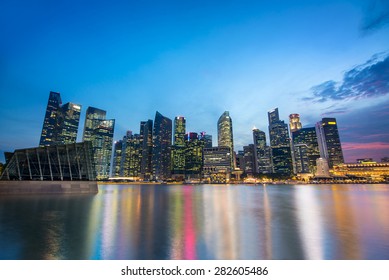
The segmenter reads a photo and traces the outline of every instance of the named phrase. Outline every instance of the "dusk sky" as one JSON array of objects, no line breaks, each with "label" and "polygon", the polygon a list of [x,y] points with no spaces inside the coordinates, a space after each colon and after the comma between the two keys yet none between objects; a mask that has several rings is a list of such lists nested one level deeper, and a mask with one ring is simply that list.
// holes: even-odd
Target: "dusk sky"
[{"label": "dusk sky", "polygon": [[116,120],[114,140],[120,140],[128,129],[138,134],[140,121],[154,118],[156,111],[172,119],[176,116],[186,116],[187,131],[199,132],[204,131],[213,136],[213,144],[217,145],[217,120],[224,111],[229,111],[233,122],[235,150],[252,143],[252,130],[254,126],[268,133],[267,111],[279,107],[280,118],[288,122],[289,113],[299,113],[303,127],[312,126],[323,117],[336,117],[346,162],[354,162],[356,158],[371,157],[378,161],[389,154],[389,1],[332,1],[279,1],[211,0],[161,1],[136,0],[120,1],[41,1],[1,0],[0,5],[0,120],[0,161],[4,161],[3,151],[38,146],[46,107],[50,91],[60,91],[63,103],[72,102],[83,105],[78,136],[82,134],[86,108],[91,106],[106,110],[108,117]]}]

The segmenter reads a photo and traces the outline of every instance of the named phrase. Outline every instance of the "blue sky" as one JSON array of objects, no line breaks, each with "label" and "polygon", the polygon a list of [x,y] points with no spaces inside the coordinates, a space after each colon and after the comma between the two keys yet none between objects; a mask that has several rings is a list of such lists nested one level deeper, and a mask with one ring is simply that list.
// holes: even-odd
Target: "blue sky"
[{"label": "blue sky", "polygon": [[49,91],[60,91],[64,103],[73,102],[83,105],[80,133],[82,132],[86,107],[91,106],[106,110],[108,118],[116,119],[115,140],[122,138],[127,129],[138,133],[140,120],[153,119],[157,110],[167,117],[186,116],[187,130],[212,134],[216,145],[216,124],[219,117],[226,110],[230,111],[233,122],[235,150],[252,143],[251,127],[255,126],[267,132],[267,111],[278,106],[281,119],[288,120],[289,113],[299,113],[304,126],[311,126],[325,116],[337,118],[346,160],[351,162],[360,157],[372,157],[377,160],[389,154],[389,5],[385,0],[365,1],[244,1],[147,1],[36,1],[6,0],[0,2],[0,115],[2,128],[0,132],[0,152],[38,145]]}]

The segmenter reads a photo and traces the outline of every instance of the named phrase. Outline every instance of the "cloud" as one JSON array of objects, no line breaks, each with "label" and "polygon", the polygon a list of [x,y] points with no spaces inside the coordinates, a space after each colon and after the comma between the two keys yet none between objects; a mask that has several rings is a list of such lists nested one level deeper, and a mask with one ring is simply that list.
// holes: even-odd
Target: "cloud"
[{"label": "cloud", "polygon": [[347,142],[343,143],[342,144],[342,148],[344,151],[353,150],[360,150],[364,149],[369,150],[377,150],[388,149],[389,151],[389,143],[381,142],[360,143]]},{"label": "cloud", "polygon": [[376,1],[371,1],[369,6],[366,10],[364,19],[361,27],[361,31],[364,33],[368,33],[373,32],[389,24],[389,2],[386,0],[374,0]]},{"label": "cloud", "polygon": [[345,73],[341,82],[336,82],[331,80],[315,86],[311,87],[311,95],[302,99],[305,101],[310,101],[316,103],[321,103],[329,101],[333,101],[368,98],[383,96],[389,94],[389,57],[388,53],[381,53],[375,55],[365,63],[355,67]]}]

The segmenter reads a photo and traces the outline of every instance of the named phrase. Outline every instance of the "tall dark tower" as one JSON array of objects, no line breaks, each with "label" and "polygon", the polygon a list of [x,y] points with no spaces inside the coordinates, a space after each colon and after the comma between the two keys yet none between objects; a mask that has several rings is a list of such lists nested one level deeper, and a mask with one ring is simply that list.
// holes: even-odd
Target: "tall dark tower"
[{"label": "tall dark tower", "polygon": [[254,151],[255,163],[255,167],[256,173],[262,174],[271,173],[272,173],[271,154],[270,148],[271,147],[267,146],[266,139],[266,133],[254,127],[253,131],[253,138],[255,153]]},{"label": "tall dark tower", "polygon": [[316,131],[320,152],[320,157],[326,159],[330,168],[332,168],[337,165],[343,163],[344,161],[341,145],[339,134],[337,126],[337,122],[335,118],[324,118],[316,124]]},{"label": "tall dark tower", "polygon": [[44,146],[48,146],[52,145],[56,134],[57,120],[57,118],[58,112],[62,104],[60,93],[55,92],[51,91],[49,97],[45,115],[39,146],[43,147]]},{"label": "tall dark tower", "polygon": [[69,102],[62,106],[61,98],[59,93],[54,92],[50,92],[49,98],[44,121],[41,136],[40,143],[40,147],[54,145],[71,144],[76,142],[78,130],[81,109],[81,105],[75,104]]},{"label": "tall dark tower", "polygon": [[288,129],[288,125],[283,121],[279,120],[278,108],[268,111],[269,126],[269,130],[271,149],[273,170],[275,174],[276,173],[287,175],[292,174],[293,170],[292,158],[290,145],[290,141]]},{"label": "tall dark tower", "polygon": [[317,138],[316,134],[315,127],[310,127],[306,128],[302,128],[291,133],[294,152],[294,161],[296,173],[308,173],[315,174],[316,170],[316,161],[320,156]]},{"label": "tall dark tower", "polygon": [[152,120],[148,120],[146,121],[142,121],[141,123],[141,127],[140,132],[142,140],[142,149],[141,170],[141,176],[145,180],[150,180],[152,176],[152,158],[153,138],[152,134],[153,128],[153,122]]},{"label": "tall dark tower", "polygon": [[171,176],[171,155],[172,133],[172,122],[170,118],[165,117],[157,111],[155,117],[153,133],[153,152],[152,159],[153,173],[153,177],[157,180],[168,180]]}]

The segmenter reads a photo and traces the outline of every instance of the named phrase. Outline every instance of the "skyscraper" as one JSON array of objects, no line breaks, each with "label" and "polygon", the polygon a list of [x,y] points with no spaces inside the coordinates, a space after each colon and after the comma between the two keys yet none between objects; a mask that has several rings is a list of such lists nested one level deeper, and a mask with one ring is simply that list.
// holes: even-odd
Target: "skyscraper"
[{"label": "skyscraper", "polygon": [[86,116],[84,126],[83,137],[83,141],[91,141],[94,133],[95,128],[98,126],[101,121],[106,119],[106,112],[107,111],[92,107],[88,107],[86,112]]},{"label": "skyscraper", "polygon": [[57,115],[57,131],[55,143],[59,145],[76,143],[77,136],[79,124],[81,110],[81,106],[77,104],[71,103],[70,102],[65,104],[59,109],[59,113]]},{"label": "skyscraper", "polygon": [[121,175],[121,167],[122,155],[123,141],[121,140],[114,142],[114,153],[112,171],[112,177],[120,177]]},{"label": "skyscraper", "polygon": [[212,135],[206,134],[205,132],[201,132],[200,135],[200,140],[201,138],[204,142],[204,148],[212,148],[213,144],[212,143]]},{"label": "skyscraper", "polygon": [[248,146],[244,146],[243,149],[244,154],[243,158],[244,162],[244,170],[242,171],[248,175],[252,175],[256,173],[255,167],[256,169],[255,158],[255,148],[253,144],[249,144]]},{"label": "skyscraper", "polygon": [[218,146],[221,147],[228,147],[230,150],[231,170],[235,169],[234,168],[234,156],[233,145],[234,147],[233,138],[232,120],[231,118],[228,111],[225,111],[220,117],[218,121]]},{"label": "skyscraper", "polygon": [[293,133],[293,132],[298,130],[302,128],[302,125],[300,121],[300,115],[298,114],[290,114],[289,116],[289,120],[290,132]]},{"label": "skyscraper", "polygon": [[152,160],[153,138],[152,134],[153,128],[153,122],[152,120],[148,120],[146,121],[142,121],[141,124],[140,134],[142,139],[142,149],[141,170],[141,177],[145,180],[150,180],[152,176]]},{"label": "skyscraper", "polygon": [[141,164],[142,144],[141,138],[139,134],[133,134],[129,130],[126,135],[123,139],[123,146],[122,167],[121,176],[126,177],[131,177],[134,179],[139,179],[141,172]]},{"label": "skyscraper", "polygon": [[57,125],[57,115],[60,108],[62,104],[60,93],[55,92],[51,91],[49,95],[49,97],[45,115],[39,146],[41,147],[45,146],[49,146],[52,145],[55,140],[56,131]]},{"label": "skyscraper", "polygon": [[254,151],[255,165],[255,173],[263,174],[272,173],[271,153],[270,148],[267,144],[266,141],[266,133],[256,128],[254,128],[253,131],[253,138],[255,153]]},{"label": "skyscraper", "polygon": [[316,130],[318,141],[320,153],[320,157],[326,159],[328,163],[329,168],[333,168],[336,165],[343,163],[344,161],[338,130],[337,126],[337,122],[335,118],[324,118],[316,124]]},{"label": "skyscraper", "polygon": [[316,161],[320,156],[317,138],[316,134],[315,127],[310,127],[308,128],[302,128],[291,133],[294,152],[294,159],[295,169],[296,173],[308,173],[315,174],[316,170]]},{"label": "skyscraper", "polygon": [[289,175],[293,172],[292,156],[291,154],[290,141],[287,124],[283,123],[285,122],[280,120],[279,119],[278,107],[268,112],[269,126],[269,131],[271,148],[272,160],[272,164],[274,173]]},{"label": "skyscraper", "polygon": [[49,98],[44,121],[41,136],[40,142],[40,146],[60,145],[65,144],[71,144],[76,142],[79,123],[81,109],[81,105],[75,104],[69,102],[62,106],[60,94],[55,92],[50,92]]},{"label": "skyscraper", "polygon": [[115,120],[111,119],[109,120],[105,120],[106,112],[103,110],[92,107],[88,107],[86,112],[86,116],[83,137],[83,141],[91,141],[92,143],[97,180],[104,180],[109,178],[110,168],[110,164],[112,153],[113,139]]},{"label": "skyscraper", "polygon": [[185,154],[186,150],[185,145],[186,121],[185,117],[179,116],[174,118],[174,140],[171,152],[172,158],[171,162],[172,166],[172,173],[175,178],[179,178],[184,179],[185,169]]},{"label": "skyscraper", "polygon": [[153,151],[152,158],[153,176],[155,180],[168,180],[171,176],[171,155],[172,133],[172,122],[170,118],[165,117],[157,111],[155,117],[153,133]]},{"label": "skyscraper", "polygon": [[201,138],[199,138],[197,133],[192,132],[185,135],[185,173],[187,178],[195,178],[200,179],[203,167],[203,158],[204,140]]},{"label": "skyscraper", "polygon": [[174,142],[173,144],[177,146],[181,146],[181,147],[185,146],[185,142],[186,124],[186,120],[185,118],[181,116],[177,116],[174,120]]}]

